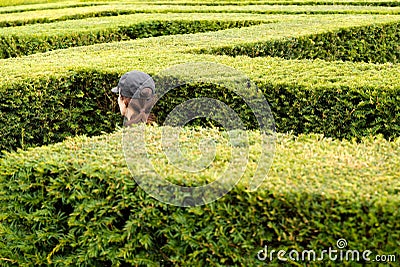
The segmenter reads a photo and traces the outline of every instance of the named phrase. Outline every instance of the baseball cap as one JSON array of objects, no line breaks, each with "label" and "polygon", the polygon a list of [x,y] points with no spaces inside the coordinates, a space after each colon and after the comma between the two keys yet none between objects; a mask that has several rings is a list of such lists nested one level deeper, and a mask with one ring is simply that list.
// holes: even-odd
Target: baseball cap
[{"label": "baseball cap", "polygon": [[[133,70],[122,75],[119,81],[118,85],[110,90],[114,93],[120,93],[122,96],[130,98],[148,98],[152,96],[155,92],[155,85],[154,81],[151,76],[146,73],[137,70]],[[148,87],[150,89],[144,89]]]}]

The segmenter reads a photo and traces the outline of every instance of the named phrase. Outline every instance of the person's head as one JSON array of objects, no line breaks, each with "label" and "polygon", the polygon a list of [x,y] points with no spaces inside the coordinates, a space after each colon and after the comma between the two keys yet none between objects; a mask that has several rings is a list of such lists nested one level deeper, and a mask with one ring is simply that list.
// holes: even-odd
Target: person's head
[{"label": "person's head", "polygon": [[126,73],[120,78],[118,85],[111,90],[114,93],[118,94],[118,102],[121,114],[127,118],[129,124],[141,122],[146,122],[152,105],[154,104],[155,86],[154,80],[151,77],[151,76],[143,72],[134,70]]}]

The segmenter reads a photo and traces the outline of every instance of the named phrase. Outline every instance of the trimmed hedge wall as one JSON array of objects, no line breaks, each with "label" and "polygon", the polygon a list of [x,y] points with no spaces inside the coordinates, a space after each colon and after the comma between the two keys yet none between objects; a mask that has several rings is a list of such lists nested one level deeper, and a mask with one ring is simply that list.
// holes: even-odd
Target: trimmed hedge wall
[{"label": "trimmed hedge wall", "polygon": [[[274,84],[263,81],[256,82],[261,91],[262,90],[271,108],[278,132],[291,132],[295,134],[308,133],[320,133],[330,137],[349,139],[381,134],[388,138],[398,137],[400,132],[400,125],[395,121],[400,121],[400,89],[383,91],[376,88],[361,88],[331,87],[309,88],[305,86],[282,84]],[[256,129],[258,124],[252,112],[240,97],[223,88],[204,86],[188,86],[169,92],[167,96],[159,101],[154,108],[154,112],[158,115],[159,122],[163,121],[172,109],[181,103],[193,98],[208,97],[221,100],[237,112],[247,129]]]},{"label": "trimmed hedge wall", "polygon": [[352,88],[347,87],[315,88],[307,88],[302,86],[284,85],[279,85],[266,83],[261,86],[267,97],[276,121],[277,128],[281,132],[292,132],[296,134],[305,133],[320,133],[329,137],[349,139],[355,138],[359,139],[364,136],[383,134],[385,138],[392,139],[400,135],[400,125],[397,123],[400,119],[400,90],[381,90],[372,87]]},{"label": "trimmed hedge wall", "polygon": [[70,8],[79,7],[94,6],[101,5],[104,3],[98,3],[93,2],[89,3],[76,2],[76,3],[69,2],[65,3],[61,2],[34,3],[26,4],[26,3],[22,5],[15,2],[15,4],[11,5],[10,4],[2,5],[0,8],[0,14],[9,13],[16,13],[28,11],[44,10],[55,9]]},{"label": "trimmed hedge wall", "polygon": [[[121,145],[121,135],[117,133],[94,138],[78,137],[58,144],[5,155],[0,161],[0,265],[5,266],[44,266],[49,265],[104,266],[258,266],[269,262],[259,262],[256,253],[267,245],[271,249],[297,250],[314,249],[317,253],[329,247],[335,249],[338,238],[345,238],[348,242],[347,250],[372,250],[371,259],[376,255],[395,255],[399,260],[400,220],[400,185],[397,176],[400,166],[400,138],[390,143],[379,137],[374,139],[363,139],[361,143],[335,141],[314,135],[294,137],[280,135],[272,169],[264,183],[256,192],[247,192],[241,182],[230,192],[222,198],[205,206],[190,208],[181,208],[163,204],[152,198],[139,188],[126,167]],[[220,141],[220,134],[204,131],[193,135],[193,130],[185,129],[182,136],[187,140],[212,137]],[[161,127],[149,128],[151,144],[161,144]],[[332,261],[316,262],[325,266],[354,266],[355,262]],[[251,149],[257,150],[257,133],[249,132]],[[188,179],[178,172],[174,174],[174,178]],[[273,262],[274,266],[284,264],[275,258]],[[254,157],[250,157],[249,165],[253,164]],[[234,166],[229,173],[237,171]]]},{"label": "trimmed hedge wall", "polygon": [[[225,43],[233,42],[240,43],[241,30],[237,29],[227,32],[199,35],[193,35],[189,39],[184,35],[159,39],[152,39],[67,50],[19,59],[4,60],[2,87],[1,91],[4,96],[0,102],[1,109],[0,128],[2,132],[0,150],[10,150],[20,147],[47,144],[62,140],[67,136],[82,134],[94,135],[113,130],[120,122],[114,96],[110,96],[109,89],[116,84],[122,72],[137,66],[146,67],[150,74],[177,61],[186,62],[202,60],[216,61],[243,70],[257,66],[249,75],[264,93],[271,107],[279,132],[308,133],[322,133],[330,137],[352,139],[370,135],[383,134],[386,139],[397,137],[400,131],[399,120],[399,86],[396,82],[398,66],[380,65],[342,65],[338,64],[324,65],[320,72],[299,70],[302,66],[308,70],[308,66],[304,62],[280,61],[283,66],[277,66],[273,59],[264,59],[260,60],[241,57],[232,58],[207,55],[196,55],[185,53],[191,49],[204,46],[216,47],[218,39]],[[242,117],[249,129],[253,129],[256,125],[251,113],[238,97],[216,89],[192,86],[171,94],[155,110],[161,123],[174,103],[179,103],[186,99],[200,96],[213,97],[221,100],[235,108]],[[366,85],[363,79],[369,80],[368,74],[384,73],[385,77]],[[297,84],[298,78],[291,79],[291,72],[307,73],[306,78]],[[355,76],[337,70],[343,66],[351,71]],[[278,74],[269,75],[273,70],[269,66],[278,68]],[[47,76],[46,69],[51,70],[50,78],[33,78]],[[352,83],[344,82],[342,76],[350,78]],[[380,25],[371,26],[378,34]],[[303,48],[309,54],[313,46]],[[283,68],[290,68],[290,71],[282,72]],[[210,41],[205,43],[204,35]],[[370,27],[362,27],[357,29],[367,29]],[[315,62],[306,62],[312,66]],[[245,41],[251,38],[244,36]],[[307,24],[305,19],[302,23]]]},{"label": "trimmed hedge wall", "polygon": [[[94,135],[114,130],[116,126],[122,125],[115,97],[109,90],[117,83],[121,73],[104,73],[87,70],[71,71],[63,76],[24,80],[3,88],[4,95],[0,102],[0,125],[2,136],[0,143],[0,150],[12,150],[17,148],[41,145],[61,141],[66,137],[81,134]],[[400,126],[397,122],[400,120],[400,88],[382,89],[374,87],[355,87],[321,85],[315,88],[309,86],[283,83],[272,83],[264,79],[255,79],[254,81],[265,96],[271,108],[278,132],[291,132],[295,134],[308,133],[318,133],[341,139],[359,139],[365,136],[381,134],[389,140],[399,136]],[[208,97],[223,101],[238,113],[247,129],[256,129],[258,124],[252,112],[240,97],[223,88],[206,85],[190,85],[171,91],[158,102],[153,110],[161,124],[172,109],[186,100],[199,97]],[[202,121],[200,125],[209,125],[209,121]]]},{"label": "trimmed hedge wall", "polygon": [[182,5],[193,5],[193,6],[206,4],[210,6],[227,5],[263,5],[272,4],[287,5],[344,5],[367,6],[400,6],[400,1],[396,0],[380,0],[376,1],[372,0],[360,1],[337,0],[333,1],[309,0],[304,1],[298,0],[295,1],[291,0],[258,0],[254,1],[232,0],[208,1],[201,0],[191,1],[189,2],[185,0],[176,0],[170,1],[166,0],[155,1],[150,2],[157,5],[167,4]]},{"label": "trimmed hedge wall", "polygon": [[15,57],[53,50],[79,46],[85,46],[100,43],[158,36],[180,34],[196,33],[200,32],[213,31],[232,28],[245,27],[266,23],[266,21],[248,20],[222,20],[183,20],[157,20],[141,22],[128,26],[120,26],[109,29],[105,28],[104,29],[91,32],[69,32],[68,34],[52,35],[41,34],[39,35],[33,34],[20,36],[16,34],[10,34],[0,35],[0,58],[6,58]]},{"label": "trimmed hedge wall", "polygon": [[357,6],[352,6],[346,5],[331,7],[333,6],[318,6],[314,5],[306,6],[296,6],[290,5],[283,7],[279,5],[260,6],[256,5],[240,6],[182,6],[174,5],[158,6],[150,5],[134,4],[114,5],[101,5],[97,7],[69,8],[68,11],[65,9],[61,9],[57,12],[52,9],[46,12],[42,10],[35,12],[17,14],[0,16],[0,27],[11,27],[41,23],[50,23],[60,21],[83,19],[87,18],[125,15],[141,13],[235,13],[258,14],[350,14],[392,14],[390,15],[400,14],[400,9],[392,7],[373,7],[369,6],[361,8]]},{"label": "trimmed hedge wall", "polygon": [[217,55],[227,55],[231,56],[246,55],[251,57],[268,56],[275,56],[287,59],[322,59],[331,61],[338,60],[360,62],[387,63],[385,62],[398,63],[400,60],[400,22],[381,24],[375,24],[359,27],[350,27],[336,31],[318,34],[313,34],[301,37],[291,38],[287,38],[283,40],[275,40],[268,42],[243,44],[238,45],[196,50],[199,53],[209,53]]},{"label": "trimmed hedge wall", "polygon": [[87,71],[82,73],[70,72],[62,76],[55,77],[51,76],[21,81],[14,83],[10,86],[2,88],[2,94],[0,116],[1,139],[0,150],[10,150],[20,147],[28,147],[34,145],[42,145],[62,141],[65,137],[86,134],[94,135],[114,130],[119,121],[122,125],[115,97],[108,91],[118,82],[119,76],[110,74],[101,74],[94,72]]}]

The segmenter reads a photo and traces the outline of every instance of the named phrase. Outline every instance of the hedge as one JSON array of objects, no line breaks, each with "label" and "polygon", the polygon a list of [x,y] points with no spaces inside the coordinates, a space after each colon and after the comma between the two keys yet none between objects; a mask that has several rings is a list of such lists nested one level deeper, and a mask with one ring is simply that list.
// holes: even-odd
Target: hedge
[{"label": "hedge", "polygon": [[104,4],[105,3],[97,2],[98,3],[93,2],[85,3],[74,1],[67,1],[69,2],[65,2],[43,3],[36,3],[28,4],[26,3],[22,5],[12,5],[4,6],[0,7],[0,14],[11,13],[16,13],[28,11],[44,10],[51,9],[61,9],[71,7],[79,7],[92,6]]},{"label": "hedge", "polygon": [[[117,82],[122,73],[83,70],[69,72],[64,75],[24,80],[5,88],[5,94],[0,102],[2,115],[0,121],[2,135],[1,150],[12,150],[18,147],[26,147],[47,144],[63,140],[67,136],[79,134],[96,135],[102,132],[110,132],[117,126],[122,124],[114,96],[109,91]],[[331,86],[328,82],[315,87],[311,84],[295,84],[278,80],[272,81],[267,77],[252,79],[264,94],[271,108],[278,132],[309,133],[322,133],[330,137],[349,139],[372,135],[381,134],[386,138],[391,139],[399,136],[400,126],[396,123],[399,119],[399,87],[382,89],[372,84],[365,86],[354,84]],[[171,91],[157,103],[153,110],[161,124],[171,110],[179,104],[192,98],[203,97],[218,99],[228,105],[236,111],[248,129],[254,129],[257,124],[253,113],[240,97],[226,89],[213,86],[193,84]],[[209,125],[207,120],[200,125]],[[258,73],[263,73],[261,68]],[[315,66],[316,72],[319,66]]]},{"label": "hedge", "polygon": [[[342,29],[346,33],[357,27],[365,27],[375,23],[379,25],[399,22],[399,16],[370,15],[350,16],[328,15],[303,16],[287,15],[272,15],[267,18],[263,15],[247,14],[187,14],[183,15],[179,14],[163,14],[131,15],[102,18],[93,18],[52,23],[41,25],[33,25],[7,28],[3,28],[0,40],[3,58],[63,48],[135,38],[184,33],[200,32],[209,30],[213,31],[231,28],[242,28],[235,31],[227,31],[215,35],[214,43],[206,42],[195,43],[194,48],[200,46],[212,50],[217,47],[251,46],[257,43],[268,43],[281,42],[288,38],[304,38],[308,41],[308,36],[314,34],[323,38],[331,33],[336,33]],[[295,46],[294,49],[304,48],[308,53],[316,45],[305,42],[303,46]],[[389,42],[391,36],[385,36]],[[245,27],[258,24],[262,25],[250,27]],[[193,43],[194,39],[185,41]],[[229,36],[224,36],[225,32]]]},{"label": "hedge", "polygon": [[192,6],[202,5],[206,4],[211,6],[228,5],[262,5],[269,4],[292,5],[343,5],[366,6],[388,6],[386,7],[395,6],[399,6],[400,2],[397,0],[376,0],[378,1],[370,0],[363,1],[345,0],[332,1],[310,0],[271,0],[267,1],[263,0],[249,1],[233,0],[211,1],[200,0],[196,1],[191,1],[189,2],[185,0],[180,1],[174,0],[162,0],[158,1],[145,1],[140,3],[143,3],[160,5],[164,4],[187,5],[194,5]]},{"label": "hedge", "polygon": [[341,27],[355,25],[366,25],[378,22],[399,22],[400,16],[362,16],[351,17],[343,16],[270,16],[272,23],[237,29],[232,29],[209,33],[201,33],[189,35],[182,35],[166,36],[82,47],[61,50],[14,59],[1,60],[0,79],[1,84],[14,82],[15,80],[28,79],[33,76],[42,76],[51,73],[58,76],[75,69],[94,69],[100,71],[117,71],[122,72],[133,67],[143,68],[154,73],[173,64],[194,61],[213,61],[238,67],[249,75],[256,77],[265,76],[269,79],[290,83],[317,84],[339,85],[344,84],[352,87],[357,83],[361,86],[371,85],[375,87],[388,88],[395,88],[399,85],[397,77],[398,68],[397,64],[375,64],[330,62],[315,60],[282,60],[278,58],[259,58],[216,56],[204,54],[193,54],[193,50],[208,49],[249,44],[256,42],[271,42],[284,39],[288,37],[297,38],[305,37],[312,34],[324,33],[339,29],[339,26],[332,26],[332,21],[339,23]]},{"label": "hedge", "polygon": [[[285,38],[305,37],[314,34],[320,34],[324,37],[327,32],[336,32],[341,29],[352,28],[359,26],[366,26],[376,23],[380,25],[387,23],[394,23],[399,21],[399,16],[371,15],[350,16],[328,15],[303,16],[287,15],[272,15],[267,17],[263,15],[249,14],[177,14],[163,14],[131,15],[102,18],[93,18],[78,20],[64,21],[39,25],[33,25],[17,27],[3,28],[0,38],[1,57],[5,58],[57,49],[135,38],[185,33],[203,32],[209,30],[214,31],[223,29],[243,27],[242,29],[231,33],[227,31],[229,39],[222,34],[224,40],[216,39],[211,48],[221,47],[225,44],[231,47],[237,44],[246,45],[262,42],[270,42]],[[210,42],[200,44],[210,48]],[[312,50],[313,46],[307,47],[305,42],[306,51]],[[261,24],[260,26],[246,27]],[[237,39],[231,38],[237,35]],[[331,20],[335,20],[334,25]]]},{"label": "hedge", "polygon": [[[264,94],[269,103],[279,132],[291,132],[295,134],[308,133],[320,133],[330,137],[350,139],[354,138],[359,139],[364,136],[381,134],[386,138],[391,139],[399,136],[400,131],[399,118],[400,110],[399,106],[400,100],[400,89],[384,91],[371,87],[340,88],[334,87],[309,89],[306,86],[270,83],[264,80],[257,83],[258,87]],[[161,99],[153,109],[161,123],[174,108],[189,99],[207,97],[221,100],[238,113],[245,126],[249,129],[256,129],[258,124],[251,109],[247,106],[241,98],[226,89],[213,86],[202,86],[197,85],[180,88],[169,93],[166,97]]]},{"label": "hedge", "polygon": [[[399,132],[399,70],[396,64],[373,64],[342,62],[328,62],[320,60],[287,60],[265,57],[251,58],[244,56],[235,57],[192,54],[186,52],[205,47],[213,47],[230,43],[237,44],[249,42],[269,25],[262,25],[244,29],[234,29],[213,33],[190,35],[169,36],[70,49],[15,59],[1,60],[0,81],[2,98],[0,102],[1,110],[0,128],[2,132],[0,150],[12,150],[16,148],[40,145],[60,141],[67,136],[78,134],[96,135],[103,131],[108,132],[121,124],[114,96],[110,96],[109,89],[115,85],[122,74],[134,68],[143,70],[153,75],[164,69],[179,63],[206,61],[220,63],[240,70],[256,83],[265,95],[271,107],[279,132],[308,133],[322,133],[330,137],[349,139],[378,134],[382,134],[388,139],[397,137]],[[188,87],[169,95],[158,108],[157,114],[160,120],[166,117],[170,103],[178,103],[192,97],[205,96],[214,96],[240,110],[247,127],[252,129],[254,124],[251,113],[237,96],[206,88],[199,90],[195,87]],[[318,15],[309,24],[317,23]],[[326,25],[330,20],[324,20],[321,25]],[[297,23],[297,27],[302,27],[303,23]],[[278,28],[277,34],[285,29]],[[268,39],[265,35],[259,39]],[[303,22],[310,21],[306,17]]]},{"label": "hedge", "polygon": [[[137,0],[124,1],[124,4],[160,5],[170,5],[193,6],[201,6],[205,5],[210,6],[215,6],[234,5],[238,6],[259,5],[295,5],[299,6],[306,5],[315,5],[334,6],[339,5],[362,6],[366,7],[371,6],[396,7],[400,5],[400,2],[396,0],[368,0],[364,1],[344,0],[332,1],[310,0],[305,1],[303,0],[290,0],[286,1],[280,0],[241,1],[229,0],[225,1],[210,1],[206,0],[194,1],[189,2],[184,0],[180,1],[174,0],[147,1]],[[14,13],[30,11],[53,9],[53,10],[74,7],[78,7],[95,6],[109,4],[110,2],[114,4],[114,1],[95,1],[88,2],[74,1],[63,2],[27,4],[6,6],[0,7],[0,14],[9,13]]]},{"label": "hedge", "polygon": [[[263,185],[255,192],[246,191],[245,181],[255,169],[255,161],[260,149],[257,132],[248,132],[251,155],[243,180],[228,194],[216,201],[204,206],[184,208],[167,205],[157,201],[137,186],[125,164],[121,143],[121,132],[91,138],[78,137],[53,145],[6,154],[0,161],[0,261],[3,266],[62,265],[87,266],[184,266],[258,266],[271,262],[260,262],[256,253],[267,245],[269,249],[300,251],[314,249],[318,253],[329,247],[336,248],[336,241],[342,237],[348,241],[347,250],[372,250],[371,259],[378,254],[399,256],[400,224],[399,199],[400,185],[397,178],[400,168],[400,138],[389,142],[379,137],[362,139],[362,142],[332,140],[318,135],[279,135],[273,165]],[[198,139],[211,137],[220,145],[218,152],[232,149],[217,130],[183,129],[180,139],[196,146]],[[151,147],[161,146],[161,127],[148,127],[147,143]],[[327,261],[307,263],[328,266],[354,266],[357,262]],[[173,168],[164,170],[174,178],[187,181],[191,176]],[[223,169],[229,156],[216,157],[214,167]],[[151,154],[150,159],[156,161],[164,156]],[[274,258],[273,266],[285,264]],[[234,167],[228,171],[231,175],[238,170]],[[134,156],[141,162],[142,152]],[[395,266],[394,262],[386,264]]]},{"label": "hedge", "polygon": [[[116,24],[105,24],[105,21],[97,20],[78,28],[80,24],[85,23],[85,21],[79,22],[79,25],[74,25],[69,22],[62,26],[53,24],[40,29],[28,28],[25,31],[20,28],[6,28],[12,30],[3,33],[0,37],[0,58],[5,58],[14,57],[53,50],[79,46],[83,46],[101,43],[165,35],[182,34],[221,30],[230,28],[243,27],[265,23],[267,21],[251,20],[242,20],[228,19],[222,20],[187,18],[182,17],[178,19],[173,19],[171,15],[164,16],[164,20],[150,17],[143,19],[143,16],[116,18]],[[101,23],[101,27],[97,26]]]},{"label": "hedge", "polygon": [[397,63],[400,59],[400,47],[398,41],[400,37],[400,22],[393,22],[393,23],[364,26],[351,28],[344,28],[336,31],[291,38],[286,38],[283,40],[276,40],[269,42],[245,44],[199,50],[200,53],[210,53],[220,55],[227,55],[231,56],[246,55],[251,57],[266,56],[276,56],[288,59],[311,59],[338,60],[358,62],[362,61],[366,62],[383,63],[388,62]]},{"label": "hedge", "polygon": [[66,137],[85,133],[92,135],[100,134],[105,131],[109,132],[123,122],[119,118],[117,105],[115,99],[107,89],[120,78],[115,75],[109,75],[92,72],[76,73],[72,72],[60,77],[50,76],[13,84],[12,88],[7,88],[2,95],[0,124],[1,128],[1,150],[10,150],[20,147],[48,144],[61,141]]},{"label": "hedge", "polygon": [[39,4],[47,2],[56,2],[60,0],[27,0],[28,1],[20,0],[4,0],[0,5],[1,6],[10,6],[14,5],[29,4]]},{"label": "hedge", "polygon": [[123,15],[142,13],[240,13],[263,14],[400,14],[400,9],[395,7],[388,7],[358,6],[340,5],[332,7],[323,5],[319,6],[312,5],[308,6],[297,6],[291,5],[287,6],[279,5],[267,5],[231,6],[226,5],[222,6],[191,6],[163,5],[153,6],[155,5],[129,4],[117,5],[109,3],[111,5],[102,5],[85,7],[42,10],[26,12],[22,12],[18,14],[11,13],[0,15],[0,27],[10,27],[40,23],[48,23],[60,21],[73,20],[94,17],[99,17]]},{"label": "hedge", "polygon": [[[322,133],[330,137],[350,139],[379,134],[389,139],[399,136],[399,87],[397,76],[398,70],[389,66],[363,65],[340,63],[330,65],[323,61],[315,62],[298,62],[289,64],[283,60],[239,57],[235,58],[204,57],[203,60],[219,62],[240,70],[256,83],[265,96],[272,110],[278,132],[309,133]],[[3,97],[0,102],[1,110],[0,122],[2,135],[0,145],[2,150],[12,150],[18,147],[26,147],[52,143],[77,134],[95,135],[103,132],[109,132],[122,123],[119,117],[115,97],[108,91],[115,85],[122,74],[131,69],[131,65],[121,66],[119,70],[100,71],[95,68],[68,71],[63,74],[48,76],[31,77],[3,84]],[[171,109],[186,100],[198,97],[209,97],[221,100],[239,113],[247,128],[252,129],[257,125],[251,111],[238,96],[222,88],[192,85],[172,91],[159,101],[154,109],[160,124]],[[177,59],[190,62],[191,57],[173,54],[155,62],[154,56],[149,53],[148,58],[141,58],[142,65],[151,62],[161,69],[168,67],[167,62],[173,66]],[[153,70],[143,68],[135,64],[138,69],[142,69],[153,75],[157,73]],[[298,70],[298,78],[287,74]],[[250,70],[246,66],[259,66]]]}]

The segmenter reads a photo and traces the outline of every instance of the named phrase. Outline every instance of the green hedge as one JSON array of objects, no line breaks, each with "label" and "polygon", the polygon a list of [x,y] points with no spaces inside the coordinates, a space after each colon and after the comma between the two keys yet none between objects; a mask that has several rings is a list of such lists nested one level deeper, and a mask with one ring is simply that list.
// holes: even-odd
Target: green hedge
[{"label": "green hedge", "polygon": [[371,0],[363,1],[343,0],[333,1],[309,0],[303,1],[305,0],[263,0],[249,1],[233,0],[211,1],[200,0],[196,1],[191,1],[189,2],[185,0],[178,1],[174,0],[162,0],[154,2],[154,1],[146,3],[161,5],[165,4],[186,5],[193,5],[191,6],[204,5],[216,6],[223,5],[264,5],[268,4],[291,5],[343,5],[366,6],[400,6],[400,1],[394,0],[379,0],[375,1]]},{"label": "green hedge", "polygon": [[276,118],[278,129],[289,131],[291,130],[296,133],[322,133],[330,137],[350,139],[354,137],[358,139],[364,136],[383,134],[386,138],[391,139],[399,136],[400,130],[400,125],[395,122],[400,120],[399,113],[400,93],[399,89],[391,91],[382,91],[375,88],[362,87],[358,88],[329,88],[307,89],[300,86],[279,86],[266,84],[265,88],[274,114]]},{"label": "green hedge", "polygon": [[72,72],[60,77],[49,76],[44,78],[27,80],[15,83],[10,87],[2,88],[2,95],[0,117],[1,139],[0,150],[10,150],[20,147],[48,144],[61,141],[68,136],[74,136],[78,134],[88,134],[93,135],[108,131],[114,130],[116,126],[123,122],[119,118],[118,109],[115,99],[111,94],[108,89],[115,85],[119,78],[115,75],[100,74],[88,71],[83,73],[76,73]]},{"label": "green hedge", "polygon": [[3,0],[0,6],[11,6],[15,5],[32,4],[40,4],[42,3],[57,2],[61,0]]},{"label": "green hedge", "polygon": [[[79,71],[71,71],[62,76],[24,80],[3,89],[5,93],[0,102],[1,110],[0,124],[2,135],[0,144],[1,150],[12,150],[17,148],[41,145],[61,141],[66,137],[79,134],[96,135],[102,132],[109,132],[122,124],[115,98],[109,91],[117,82],[122,73],[83,70]],[[382,90],[374,86],[330,86],[324,85],[314,88],[304,85],[285,83],[272,83],[266,79],[255,79],[254,81],[265,96],[271,108],[278,132],[291,132],[295,134],[308,133],[321,133],[327,136],[342,139],[360,139],[364,136],[382,134],[385,138],[392,139],[399,136],[400,127],[398,123],[400,111],[400,88]],[[170,92],[158,101],[153,110],[161,124],[172,109],[181,103],[193,98],[206,97],[217,99],[224,102],[237,112],[248,129],[256,129],[258,124],[252,112],[242,99],[225,88],[199,84],[180,87]],[[210,121],[204,120],[198,124],[205,126],[210,125]]]},{"label": "green hedge", "polygon": [[[385,138],[393,138],[399,135],[399,84],[397,64],[372,64],[344,62],[328,62],[320,60],[284,60],[280,58],[238,56],[234,57],[186,53],[198,47],[217,47],[222,43],[245,43],[273,23],[247,28],[192,35],[183,35],[160,37],[71,49],[26,57],[2,60],[1,77],[0,81],[2,98],[0,102],[1,110],[0,128],[2,132],[0,150],[10,150],[20,147],[46,144],[62,140],[66,136],[78,134],[98,134],[102,131],[108,132],[121,124],[119,118],[114,96],[109,96],[109,89],[117,83],[121,74],[134,68],[143,70],[152,74],[176,64],[197,61],[215,62],[227,65],[241,71],[255,81],[264,94],[270,105],[276,122],[278,132],[309,133],[322,133],[330,137],[349,139],[378,134],[383,134]],[[250,130],[256,126],[251,113],[237,96],[210,88],[189,87],[178,92],[172,92],[156,109],[160,121],[165,118],[173,103],[179,103],[186,99],[201,96],[214,97],[235,107]],[[297,24],[301,26],[306,24],[308,18]],[[279,26],[277,32],[283,31]],[[262,35],[261,39],[269,39]]]},{"label": "green hedge", "polygon": [[[201,35],[197,38],[186,38],[177,44],[186,48],[186,42],[194,47],[206,47],[212,51],[218,47],[252,46],[256,43],[278,43],[289,36],[295,40],[303,38],[307,39],[309,35],[319,34],[324,37],[327,32],[336,32],[343,28],[353,28],[357,26],[366,26],[376,23],[380,25],[387,23],[398,23],[399,16],[370,15],[350,16],[329,15],[309,16],[281,15],[268,16],[268,21],[264,15],[250,14],[176,14],[161,14],[131,15],[102,18],[96,18],[50,23],[42,25],[33,25],[18,27],[3,28],[0,38],[0,46],[3,58],[62,48],[127,39],[182,33],[190,33],[234,28],[211,36],[212,42],[201,42]],[[314,45],[301,47],[311,51]],[[245,26],[257,25],[252,27]]]},{"label": "green hedge", "polygon": [[[360,87],[351,88],[347,87],[309,88],[305,86],[271,83],[264,80],[255,81],[259,88],[264,94],[271,108],[278,132],[291,132],[295,134],[308,133],[320,133],[330,137],[349,139],[355,138],[359,139],[365,136],[381,134],[386,138],[391,139],[399,136],[400,130],[400,125],[396,122],[400,120],[400,89],[383,91],[373,87]],[[202,97],[212,98],[221,100],[238,113],[245,126],[249,129],[257,129],[258,125],[252,111],[241,98],[226,89],[213,86],[198,86],[183,87],[178,90],[170,91],[167,96],[161,99],[153,109],[161,123],[173,108],[187,100]],[[209,125],[208,121],[203,121],[204,125]]]},{"label": "green hedge", "polygon": [[[153,6],[162,5],[170,5],[193,6],[217,6],[234,5],[238,6],[257,5],[297,5],[301,6],[306,5],[321,5],[330,6],[334,5],[365,6],[371,6],[394,7],[400,6],[400,2],[396,0],[376,0],[378,1],[370,0],[363,1],[345,0],[332,1],[310,0],[280,0],[244,1],[240,0],[236,1],[232,0],[222,1],[210,1],[206,0],[194,1],[189,2],[184,0],[180,1],[174,0],[170,1],[166,0],[154,1],[140,1],[131,0],[127,1],[124,1],[124,4],[155,5]],[[106,1],[96,1],[88,2],[74,1],[50,3],[42,3],[18,5],[10,5],[12,6],[3,5],[0,9],[0,14],[9,13],[15,13],[29,11],[63,9],[63,8],[76,7],[97,6],[111,3],[115,5],[115,1]]]},{"label": "green hedge", "polygon": [[392,7],[377,7],[369,6],[361,7],[357,6],[341,5],[333,7],[324,5],[320,6],[313,5],[307,6],[298,6],[290,5],[286,6],[278,5],[267,5],[229,6],[192,6],[162,5],[156,6],[152,5],[132,4],[117,5],[109,3],[111,5],[104,5],[76,8],[67,8],[56,10],[52,9],[26,12],[22,12],[18,14],[11,13],[0,15],[0,27],[10,27],[41,23],[48,23],[60,21],[73,20],[96,17],[100,17],[124,15],[142,13],[235,13],[258,14],[400,14],[400,9]]},{"label": "green hedge", "polygon": [[[49,265],[98,266],[159,266],[257,266],[266,264],[257,260],[256,255],[266,245],[271,249],[298,250],[313,249],[319,252],[329,247],[336,248],[336,239],[345,238],[348,242],[346,249],[373,252],[372,257],[379,254],[399,256],[400,224],[399,199],[400,139],[389,142],[381,138],[363,139],[361,143],[334,140],[312,135],[298,137],[279,135],[274,162],[266,180],[256,192],[247,192],[242,182],[222,198],[206,206],[182,208],[162,204],[151,197],[138,187],[126,166],[122,150],[120,133],[93,138],[79,137],[53,145],[5,155],[0,161],[0,264],[4,266],[44,266]],[[212,137],[220,145],[223,137],[215,131],[185,129],[180,137],[184,140],[197,144],[197,139]],[[251,155],[244,180],[254,171],[255,158],[260,148],[256,143],[259,137],[256,132],[249,132]],[[148,145],[161,146],[161,128],[151,127],[149,131]],[[315,265],[334,266],[355,265],[355,262],[326,262]],[[186,181],[190,177],[175,170],[171,176]],[[223,157],[217,157],[215,166],[223,167],[227,159]],[[231,149],[228,143],[218,151]],[[228,173],[235,173],[237,167],[233,166]],[[272,266],[283,265],[275,259]],[[144,156],[139,152],[134,158]],[[150,157],[156,161],[156,155]]]},{"label": "green hedge", "polygon": [[144,12],[140,10],[133,10],[129,11],[125,10],[116,10],[112,9],[104,11],[92,12],[88,12],[81,14],[68,15],[62,14],[63,8],[60,13],[63,15],[54,16],[55,11],[48,11],[49,16],[45,16],[36,18],[27,19],[25,12],[20,15],[21,19],[15,19],[16,15],[12,14],[13,18],[11,19],[7,19],[0,21],[0,27],[12,27],[25,25],[29,24],[46,23],[61,21],[81,19],[95,17],[115,16],[122,15],[140,13]]},{"label": "green hedge", "polygon": [[30,11],[43,10],[47,10],[52,9],[50,10],[58,9],[78,7],[92,6],[101,5],[105,3],[93,3],[95,2],[87,3],[83,3],[79,1],[74,3],[69,1],[67,3],[62,1],[60,2],[48,3],[50,2],[39,4],[41,3],[36,3],[28,4],[26,3],[22,5],[9,5],[0,7],[0,14],[12,13],[16,13]]},{"label": "green hedge", "polygon": [[0,58],[6,58],[15,57],[53,50],[71,47],[91,45],[93,44],[149,37],[166,35],[194,33],[210,31],[214,31],[231,28],[244,27],[265,23],[265,21],[247,20],[225,20],[221,21],[217,20],[183,20],[158,20],[139,22],[132,25],[112,27],[112,28],[106,27],[92,31],[86,30],[71,31],[65,34],[48,35],[47,33],[22,35],[15,30],[15,34],[6,34],[0,35]]},{"label": "green hedge", "polygon": [[251,57],[266,56],[276,56],[288,59],[308,59],[341,60],[345,61],[382,63],[389,62],[396,63],[400,61],[400,45],[398,41],[400,38],[400,22],[396,22],[381,25],[373,24],[368,26],[356,27],[351,27],[330,32],[310,35],[301,37],[287,38],[283,40],[274,40],[269,42],[257,43],[252,43],[207,49],[202,49],[197,52],[231,56],[246,55]]}]

